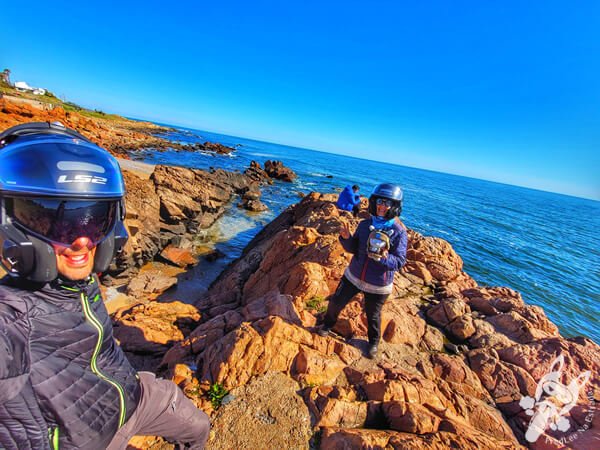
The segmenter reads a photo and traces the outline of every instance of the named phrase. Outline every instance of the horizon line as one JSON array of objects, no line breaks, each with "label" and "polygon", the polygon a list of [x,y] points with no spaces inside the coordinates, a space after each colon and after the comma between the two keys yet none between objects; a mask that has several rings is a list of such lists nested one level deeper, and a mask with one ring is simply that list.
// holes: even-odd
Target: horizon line
[{"label": "horizon line", "polygon": [[509,183],[490,179],[480,178],[452,172],[444,172],[428,168],[412,166],[408,166],[392,162],[347,155],[325,150],[321,150],[305,147],[260,139],[252,138],[216,131],[204,130],[187,126],[163,122],[159,122],[154,120],[123,116],[123,117],[137,121],[148,122],[163,126],[181,128],[196,131],[222,135],[230,137],[248,140],[261,143],[273,144],[290,148],[316,152],[319,153],[331,154],[358,160],[390,164],[399,167],[418,170],[470,179],[508,186],[569,197],[599,203],[600,197],[596,198],[589,197],[542,189],[535,187]]}]

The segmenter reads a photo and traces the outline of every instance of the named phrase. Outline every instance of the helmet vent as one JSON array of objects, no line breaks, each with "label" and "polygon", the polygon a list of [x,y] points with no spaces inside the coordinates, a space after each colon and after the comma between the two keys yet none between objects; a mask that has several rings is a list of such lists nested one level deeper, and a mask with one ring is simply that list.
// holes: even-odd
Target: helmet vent
[{"label": "helmet vent", "polygon": [[57,169],[64,171],[85,171],[99,173],[105,173],[105,168],[99,165],[78,161],[57,161]]}]

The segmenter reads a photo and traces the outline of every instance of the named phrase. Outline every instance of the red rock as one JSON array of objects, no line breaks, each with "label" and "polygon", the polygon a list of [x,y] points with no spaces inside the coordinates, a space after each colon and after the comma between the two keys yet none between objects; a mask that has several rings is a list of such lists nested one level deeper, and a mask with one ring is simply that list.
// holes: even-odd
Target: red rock
[{"label": "red rock", "polygon": [[391,435],[389,432],[377,430],[361,430],[332,427],[330,428],[324,428],[321,435],[320,448],[324,450],[357,449],[380,449],[389,448],[388,445]]},{"label": "red rock", "polygon": [[288,182],[293,182],[298,176],[289,168],[285,167],[281,161],[273,161],[267,160],[264,165],[266,173],[272,178],[279,179]]},{"label": "red rock", "polygon": [[270,176],[263,170],[259,163],[253,160],[250,164],[249,168],[246,169],[244,173],[252,179],[260,183],[272,183]]},{"label": "red rock", "polygon": [[441,326],[445,326],[455,319],[465,314],[470,311],[468,305],[460,299],[454,298],[448,298],[435,305],[428,310],[427,311],[427,317],[436,324]]},{"label": "red rock", "polygon": [[290,323],[301,325],[301,321],[298,312],[295,307],[290,296],[282,295],[275,291],[271,291],[264,296],[251,302],[241,309],[240,311],[246,321],[252,321],[270,316],[276,316],[281,318]]},{"label": "red rock", "polygon": [[240,206],[245,209],[249,211],[256,212],[262,212],[268,210],[268,207],[263,203],[259,200],[243,200]]},{"label": "red rock", "polygon": [[394,430],[418,434],[432,433],[437,432],[441,419],[422,406],[401,401],[390,401],[383,403],[382,407],[390,428]]},{"label": "red rock", "polygon": [[503,334],[497,333],[493,325],[487,321],[478,319],[474,319],[473,323],[476,331],[469,340],[469,346],[476,348],[491,347],[498,348],[509,347],[515,344],[510,338]]},{"label": "red rock", "polygon": [[427,325],[422,339],[420,344],[425,350],[430,351],[434,351],[439,352],[443,351],[444,347],[444,334],[438,329],[429,325]]},{"label": "red rock", "polygon": [[[275,371],[291,373],[295,363],[297,357],[301,349],[305,346],[321,352],[324,360],[328,356],[336,354],[341,358],[344,354],[344,345],[340,345],[334,341],[321,338],[315,340],[315,336],[309,332],[297,326],[284,322],[280,317],[271,317],[258,321],[252,326],[245,323],[240,327],[214,342],[201,353],[198,360],[198,365],[201,370],[202,378],[221,383],[228,388],[243,385],[253,376],[263,374],[269,371]],[[300,363],[299,368],[307,371],[305,375],[316,380],[319,376],[313,368],[314,363],[318,366],[320,362],[314,357],[315,353],[306,351],[304,358],[306,363]],[[328,345],[320,344],[329,341]]]},{"label": "red rock", "polygon": [[392,400],[401,401],[405,399],[405,393],[402,382],[395,380],[389,380],[382,380],[364,384],[362,386],[369,400],[384,401],[388,401]]},{"label": "red rock", "polygon": [[157,270],[147,270],[134,277],[127,285],[127,294],[136,298],[153,298],[160,294],[177,283],[177,278],[172,276],[168,276]]},{"label": "red rock", "polygon": [[387,301],[384,305],[382,312],[381,329],[382,327],[382,338],[387,342],[398,344],[411,344],[417,346],[420,344],[425,333],[426,323],[423,318],[419,317],[417,308],[405,301],[392,300]]},{"label": "red rock", "polygon": [[469,360],[471,369],[477,374],[483,384],[490,393],[499,407],[520,399],[521,395],[519,383],[512,370],[500,361],[498,355],[495,351],[486,349],[481,349],[469,352]]},{"label": "red rock", "polygon": [[422,279],[425,284],[428,284],[432,282],[433,278],[431,274],[424,263],[420,261],[409,261],[404,268],[404,271],[418,277]]},{"label": "red rock", "polygon": [[342,401],[331,398],[327,398],[324,403],[320,414],[320,418],[317,423],[317,426],[340,426],[350,428],[355,428],[364,427],[367,420],[368,406],[367,402],[352,402]]},{"label": "red rock", "polygon": [[185,267],[195,265],[197,262],[197,260],[190,250],[186,249],[179,248],[169,245],[162,251],[160,255],[165,259],[170,262],[180,267]]},{"label": "red rock", "polygon": [[345,363],[335,356],[329,356],[301,345],[300,350],[296,356],[292,372],[297,380],[307,385],[330,383],[334,381],[344,369]]},{"label": "red rock", "polygon": [[465,340],[472,336],[475,333],[476,329],[473,322],[472,316],[465,314],[455,319],[447,325],[446,329],[451,336],[456,339],[461,340]]},{"label": "red rock", "polygon": [[494,328],[498,332],[505,335],[512,340],[519,343],[525,343],[544,338],[549,337],[548,333],[539,330],[530,322],[515,311],[510,311],[512,312],[499,314],[486,319]]},{"label": "red rock", "polygon": [[193,377],[193,373],[191,369],[187,365],[183,364],[176,364],[173,370],[172,379],[173,382],[178,385],[182,385],[183,383],[190,382]]},{"label": "red rock", "polygon": [[205,142],[204,142],[203,146],[205,150],[221,154],[229,154],[233,152],[234,148],[223,145],[219,143]]},{"label": "red rock", "polygon": [[149,302],[151,303],[135,306],[125,312],[118,312],[114,318],[114,335],[124,350],[139,353],[163,353],[174,343],[184,338],[183,330],[189,334],[192,328],[200,319],[200,315],[195,307],[178,302],[165,303]]},{"label": "red rock", "polygon": [[410,246],[408,256],[411,260],[415,260],[424,263],[427,269],[433,278],[438,281],[448,281],[457,277],[460,273],[463,265],[462,260],[454,251],[449,243],[439,238],[429,237],[425,237],[416,232],[412,231],[409,234]]}]

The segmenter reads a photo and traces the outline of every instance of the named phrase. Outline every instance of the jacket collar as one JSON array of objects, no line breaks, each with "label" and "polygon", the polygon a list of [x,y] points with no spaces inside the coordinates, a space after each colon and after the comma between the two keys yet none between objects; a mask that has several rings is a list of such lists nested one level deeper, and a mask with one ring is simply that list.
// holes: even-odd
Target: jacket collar
[{"label": "jacket collar", "polygon": [[89,275],[86,279],[82,280],[72,280],[64,279],[59,277],[52,281],[48,283],[45,287],[52,290],[59,291],[68,296],[68,292],[75,294],[82,292],[88,294],[92,291],[97,288],[97,278],[93,275]]}]

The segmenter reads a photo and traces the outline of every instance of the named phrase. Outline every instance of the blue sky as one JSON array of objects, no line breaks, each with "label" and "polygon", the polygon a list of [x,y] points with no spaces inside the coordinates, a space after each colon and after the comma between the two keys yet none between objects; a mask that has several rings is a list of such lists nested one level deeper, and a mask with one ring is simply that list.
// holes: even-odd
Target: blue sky
[{"label": "blue sky", "polygon": [[0,34],[0,69],[11,68],[13,81],[25,80],[85,106],[126,115],[200,129],[474,177],[596,199],[600,196],[600,2],[514,1],[495,2],[467,1],[414,2],[378,1],[224,2],[104,2],[100,5],[28,1],[26,11],[16,1],[2,6]]}]

